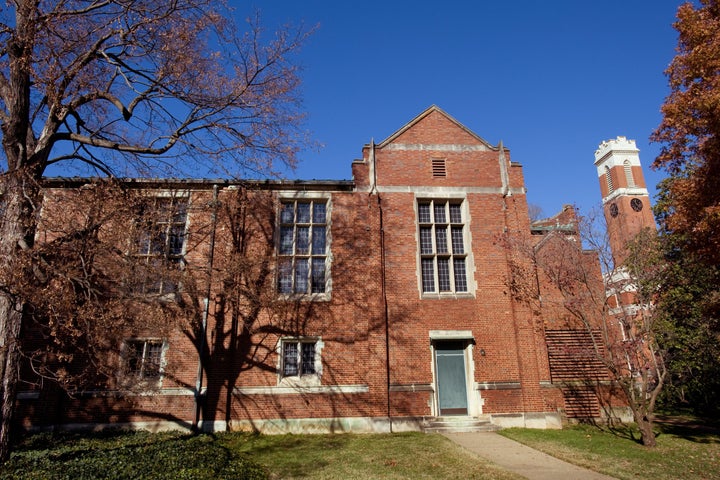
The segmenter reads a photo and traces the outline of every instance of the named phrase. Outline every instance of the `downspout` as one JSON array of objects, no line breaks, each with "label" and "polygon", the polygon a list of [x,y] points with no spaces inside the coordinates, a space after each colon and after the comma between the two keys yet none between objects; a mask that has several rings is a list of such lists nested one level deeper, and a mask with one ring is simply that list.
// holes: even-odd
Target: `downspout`
[{"label": "downspout", "polygon": [[213,187],[213,194],[211,220],[212,227],[209,240],[210,241],[208,258],[207,273],[207,285],[202,316],[200,338],[198,338],[198,367],[194,394],[195,400],[195,418],[192,426],[192,430],[198,432],[202,408],[203,401],[202,389],[204,369],[204,365],[205,345],[207,341],[207,326],[209,314],[210,298],[212,291],[212,278],[217,220],[218,196],[218,186],[216,183]]},{"label": "downspout", "polygon": [[381,285],[383,304],[383,310],[385,331],[386,355],[386,364],[387,410],[387,415],[389,423],[390,433],[393,433],[393,426],[391,414],[390,386],[391,382],[390,361],[389,321],[389,313],[386,284],[386,269],[385,246],[384,236],[383,213],[380,195],[378,193],[377,198],[377,203],[379,212],[380,232],[381,264]]},{"label": "downspout", "polygon": [[381,293],[383,304],[383,312],[385,332],[386,390],[386,413],[388,420],[390,433],[393,433],[393,428],[391,412],[390,387],[391,382],[390,361],[389,320],[389,311],[386,284],[386,261],[385,252],[384,229],[383,210],[380,196],[377,187],[377,178],[374,140],[371,139],[369,157],[370,181],[371,183],[370,194],[376,196],[379,215],[381,276]]}]

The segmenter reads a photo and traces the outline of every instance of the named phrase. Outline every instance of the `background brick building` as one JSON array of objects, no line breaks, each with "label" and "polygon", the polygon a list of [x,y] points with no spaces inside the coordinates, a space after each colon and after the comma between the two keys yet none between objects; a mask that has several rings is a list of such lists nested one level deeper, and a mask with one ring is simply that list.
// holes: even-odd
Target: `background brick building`
[{"label": "background brick building", "polygon": [[[381,143],[363,146],[363,158],[352,163],[352,181],[280,181],[236,182],[203,180],[127,181],[123,186],[151,199],[160,216],[144,223],[128,217],[130,241],[118,255],[133,259],[133,277],[117,283],[130,291],[128,305],[153,303],[181,304],[165,329],[150,321],[108,335],[116,353],[105,358],[111,373],[101,384],[76,390],[71,397],[29,373],[19,398],[20,418],[25,428],[70,427],[110,424],[156,428],[197,426],[206,429],[254,429],[267,432],[384,431],[428,428],[445,416],[503,426],[557,428],[573,400],[552,377],[546,334],[555,312],[535,311],[509,294],[507,286],[512,253],[501,239],[509,234],[537,243],[547,232],[575,232],[572,208],[533,226],[530,221],[522,170],[502,144],[494,147],[433,105]],[[49,242],[58,236],[49,225],[64,215],[67,191],[81,191],[93,182],[82,179],[60,179],[47,181],[39,241]],[[165,278],[152,269],[160,260],[170,267]],[[25,346],[31,348],[34,338],[29,332]],[[127,316],[146,311],[127,309]]]}]

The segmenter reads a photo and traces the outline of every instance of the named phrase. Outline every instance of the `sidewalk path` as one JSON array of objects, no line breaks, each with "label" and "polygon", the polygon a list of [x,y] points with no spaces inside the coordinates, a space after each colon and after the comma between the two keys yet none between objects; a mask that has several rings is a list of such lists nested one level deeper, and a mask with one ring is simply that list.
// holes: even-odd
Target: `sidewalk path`
[{"label": "sidewalk path", "polygon": [[492,432],[477,432],[473,433],[447,433],[443,435],[461,446],[509,471],[522,475],[531,480],[615,480],[614,478],[573,465],[531,448]]}]

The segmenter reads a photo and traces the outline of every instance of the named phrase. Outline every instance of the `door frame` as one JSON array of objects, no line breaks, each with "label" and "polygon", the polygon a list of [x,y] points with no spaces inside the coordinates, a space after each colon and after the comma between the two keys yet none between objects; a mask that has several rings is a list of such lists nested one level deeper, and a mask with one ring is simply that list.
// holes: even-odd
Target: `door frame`
[{"label": "door frame", "polygon": [[465,376],[465,391],[467,402],[467,416],[475,416],[480,414],[480,401],[478,397],[478,392],[475,387],[474,374],[473,347],[475,343],[471,330],[455,330],[451,331],[443,330],[430,330],[430,336],[431,371],[432,369],[433,385],[432,406],[431,411],[433,416],[440,416],[439,391],[439,377],[437,369],[436,343],[446,341],[456,341],[463,345],[463,352]]}]

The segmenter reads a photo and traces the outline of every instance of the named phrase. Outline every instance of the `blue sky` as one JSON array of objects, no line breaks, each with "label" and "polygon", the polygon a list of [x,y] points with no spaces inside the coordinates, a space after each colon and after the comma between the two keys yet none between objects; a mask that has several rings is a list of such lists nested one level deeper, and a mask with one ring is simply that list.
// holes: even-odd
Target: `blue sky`
[{"label": "blue sky", "polygon": [[[586,212],[599,204],[600,196],[593,155],[601,141],[621,135],[636,140],[651,194],[664,173],[648,169],[661,147],[647,139],[661,120],[659,108],[669,92],[664,71],[675,53],[677,35],[672,26],[680,0],[528,1],[382,1],[252,0],[268,30],[288,22],[320,26],[296,59],[302,66],[304,107],[309,116],[306,126],[323,146],[320,150],[303,152],[301,165],[291,176],[302,179],[350,179],[351,161],[361,156],[361,147],[372,139],[379,143],[433,103],[495,146],[501,140],[511,151],[511,159],[523,165],[529,202],[541,207],[546,215],[554,214],[566,203],[575,204]],[[239,17],[251,13],[247,2],[234,1]]]}]

